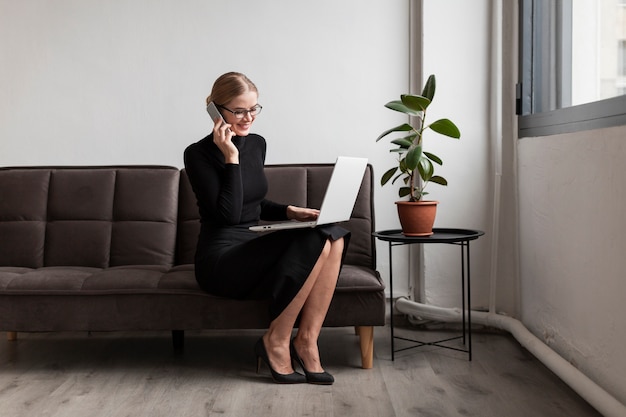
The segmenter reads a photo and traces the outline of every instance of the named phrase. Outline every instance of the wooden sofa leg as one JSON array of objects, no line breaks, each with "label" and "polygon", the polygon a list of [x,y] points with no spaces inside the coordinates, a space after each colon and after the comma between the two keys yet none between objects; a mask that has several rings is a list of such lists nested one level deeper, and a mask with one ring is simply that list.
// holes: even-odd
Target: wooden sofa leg
[{"label": "wooden sofa leg", "polygon": [[362,364],[362,369],[371,369],[373,366],[373,349],[374,345],[373,330],[373,326],[357,326],[357,333],[360,338],[360,345]]},{"label": "wooden sofa leg", "polygon": [[172,330],[172,337],[173,347],[176,354],[180,354],[183,352],[184,348],[184,330]]},{"label": "wooden sofa leg", "polygon": [[7,331],[7,340],[10,341],[16,341],[17,339],[17,332],[13,331],[9,331],[8,333]]}]

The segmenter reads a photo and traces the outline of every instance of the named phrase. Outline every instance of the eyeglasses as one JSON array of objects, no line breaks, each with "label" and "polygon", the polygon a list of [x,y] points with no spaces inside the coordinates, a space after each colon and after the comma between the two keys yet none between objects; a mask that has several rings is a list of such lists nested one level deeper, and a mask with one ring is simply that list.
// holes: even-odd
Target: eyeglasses
[{"label": "eyeglasses", "polygon": [[229,109],[221,105],[218,105],[218,107],[231,113],[235,116],[236,119],[243,119],[246,114],[248,114],[252,117],[256,116],[260,113],[262,109],[261,105],[258,104],[253,107],[247,110],[242,109],[232,110]]}]

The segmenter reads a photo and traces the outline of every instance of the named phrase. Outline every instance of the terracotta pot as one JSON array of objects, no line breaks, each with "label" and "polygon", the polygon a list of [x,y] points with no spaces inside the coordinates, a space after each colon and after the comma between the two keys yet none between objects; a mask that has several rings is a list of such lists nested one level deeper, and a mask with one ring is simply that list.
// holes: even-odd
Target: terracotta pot
[{"label": "terracotta pot", "polygon": [[433,228],[438,201],[419,201],[415,202],[403,201],[396,202],[399,217],[402,228],[402,233],[406,236],[429,236],[433,234]]}]

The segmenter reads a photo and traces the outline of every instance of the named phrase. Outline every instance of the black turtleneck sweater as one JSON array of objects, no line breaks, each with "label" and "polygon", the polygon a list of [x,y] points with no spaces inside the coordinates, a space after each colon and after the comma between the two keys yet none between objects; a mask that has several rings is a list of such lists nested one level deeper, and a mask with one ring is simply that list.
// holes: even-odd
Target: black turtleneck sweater
[{"label": "black turtleneck sweater", "polygon": [[264,172],[264,163],[266,151],[266,143],[263,137],[253,134],[243,137],[236,136],[232,139],[239,152],[239,164],[226,164],[222,153],[213,141],[213,133],[198,142],[189,146],[185,151],[184,156],[186,171],[197,200],[201,222],[201,228],[196,253],[196,271],[209,269],[218,262],[221,254],[236,245],[258,237],[258,233],[249,230],[248,227],[258,223],[259,219],[268,220],[287,220],[286,210],[288,205],[279,204],[265,199],[268,185]]},{"label": "black turtleneck sweater", "polygon": [[253,134],[243,137],[235,136],[232,141],[239,150],[240,164],[225,164],[223,155],[213,141],[213,133],[200,141],[189,146],[184,153],[186,171],[198,202],[201,220],[204,226],[213,229],[231,226],[247,227],[257,223],[259,219],[270,220],[286,220],[286,205],[278,204],[265,200],[267,189],[267,182],[264,173],[264,166],[266,150],[266,143],[263,137]]}]

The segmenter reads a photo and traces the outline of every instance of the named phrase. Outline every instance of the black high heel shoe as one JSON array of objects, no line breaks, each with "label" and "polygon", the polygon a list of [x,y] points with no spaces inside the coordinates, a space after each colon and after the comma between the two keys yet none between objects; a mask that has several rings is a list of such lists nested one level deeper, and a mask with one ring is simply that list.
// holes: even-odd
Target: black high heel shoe
[{"label": "black high heel shoe", "polygon": [[305,368],[304,363],[298,354],[292,341],[290,344],[290,350],[291,358],[297,362],[303,370],[306,378],[306,382],[313,384],[324,385],[332,385],[334,382],[334,377],[327,372],[310,372]]},{"label": "black high heel shoe", "polygon": [[294,372],[290,374],[281,374],[277,372],[271,367],[270,363],[264,343],[261,337],[256,343],[254,349],[257,359],[257,375],[259,372],[262,359],[265,362],[270,370],[274,382],[284,384],[290,384],[303,383],[307,382],[307,378],[303,375],[297,372]]}]

